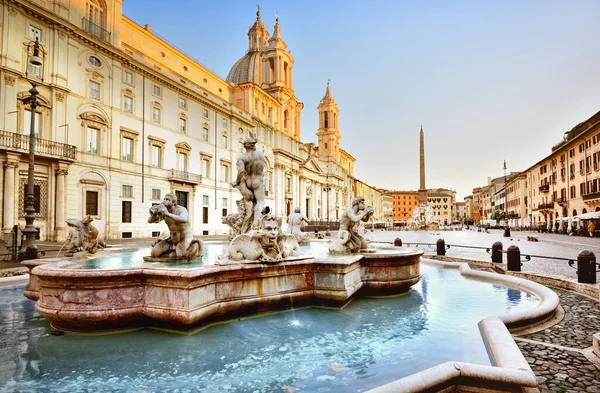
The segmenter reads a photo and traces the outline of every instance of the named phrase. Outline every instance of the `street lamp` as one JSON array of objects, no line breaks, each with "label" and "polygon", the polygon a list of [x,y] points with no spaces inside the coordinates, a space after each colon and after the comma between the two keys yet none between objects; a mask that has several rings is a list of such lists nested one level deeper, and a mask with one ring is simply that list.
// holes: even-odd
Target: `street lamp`
[{"label": "street lamp", "polygon": [[329,192],[331,188],[329,185],[328,179],[328,175],[327,173],[326,180],[326,185],[327,186],[322,189],[326,192],[327,204],[326,202],[326,207],[327,213],[326,211],[327,226],[325,236],[330,236],[330,232],[329,213]]},{"label": "street lamp", "polygon": [[503,237],[509,237],[511,236],[510,232],[510,228],[508,224],[508,220],[507,207],[508,199],[507,194],[506,171],[507,169],[506,162],[504,159],[504,164],[503,168],[504,172],[504,188],[505,196],[504,211],[505,225]]},{"label": "street lamp", "polygon": [[29,77],[28,70],[29,66],[39,67],[39,78],[43,83],[43,69],[46,52],[37,39],[27,44],[27,60],[25,76],[30,83],[32,87],[29,91],[30,95],[22,100],[24,105],[29,105],[31,110],[30,130],[29,141],[29,160],[27,190],[24,209],[26,225],[23,231],[26,238],[25,244],[19,255],[19,260],[34,259],[38,259],[38,251],[35,239],[37,232],[34,226],[35,214],[34,175],[35,147],[36,138],[35,135],[35,115],[36,109],[39,105],[37,99],[38,91],[36,82]]}]

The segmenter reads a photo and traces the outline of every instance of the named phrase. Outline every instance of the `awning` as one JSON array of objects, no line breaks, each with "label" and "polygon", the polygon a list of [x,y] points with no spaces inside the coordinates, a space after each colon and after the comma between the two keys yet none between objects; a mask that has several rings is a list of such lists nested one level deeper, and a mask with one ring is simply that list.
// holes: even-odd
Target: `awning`
[{"label": "awning", "polygon": [[587,212],[589,213],[584,213],[576,216],[574,216],[583,220],[596,219],[600,219],[600,212]]}]

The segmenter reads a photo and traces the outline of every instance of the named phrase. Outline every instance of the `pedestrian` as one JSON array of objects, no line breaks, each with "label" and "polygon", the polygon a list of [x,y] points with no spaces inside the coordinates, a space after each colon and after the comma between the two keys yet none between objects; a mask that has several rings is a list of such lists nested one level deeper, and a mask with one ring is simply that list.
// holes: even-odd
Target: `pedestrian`
[{"label": "pedestrian", "polygon": [[587,230],[590,236],[590,237],[594,237],[595,225],[592,220],[590,222],[587,227]]}]

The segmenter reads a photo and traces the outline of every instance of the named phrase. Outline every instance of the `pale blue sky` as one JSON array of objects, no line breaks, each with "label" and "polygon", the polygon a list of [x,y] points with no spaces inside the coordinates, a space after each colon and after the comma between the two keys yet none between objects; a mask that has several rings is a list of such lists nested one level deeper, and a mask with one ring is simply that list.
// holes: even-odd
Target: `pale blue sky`
[{"label": "pale blue sky", "polygon": [[[600,110],[600,0],[574,0],[386,1],[269,0],[260,2],[262,20],[272,34],[278,11],[282,35],[294,57],[294,88],[298,99],[306,105],[302,113],[301,132],[303,142],[316,141],[318,103],[324,94],[327,80],[331,78],[331,90],[340,110],[341,146],[356,158],[355,175],[371,185],[394,189],[419,189],[419,128],[422,123],[425,133],[427,186],[456,189],[458,201],[470,194],[473,187],[484,185],[489,177],[501,176],[504,158],[510,171],[522,171],[550,153],[551,146],[561,140],[563,133]],[[247,51],[247,31],[256,18],[256,1],[192,1],[125,0],[123,13],[141,25],[150,24],[153,30],[200,61],[224,79],[232,66]]]}]

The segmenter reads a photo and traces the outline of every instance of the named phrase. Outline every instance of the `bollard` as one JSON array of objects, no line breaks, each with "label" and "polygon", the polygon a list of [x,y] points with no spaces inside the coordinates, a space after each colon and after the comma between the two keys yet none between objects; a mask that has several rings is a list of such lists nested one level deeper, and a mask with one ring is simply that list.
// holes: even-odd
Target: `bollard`
[{"label": "bollard", "polygon": [[396,238],[394,241],[394,246],[399,247],[403,246],[402,245],[402,240],[400,238]]},{"label": "bollard", "polygon": [[595,254],[591,251],[587,250],[583,250],[578,254],[577,259],[577,272],[578,282],[581,283],[596,284],[596,259]]},{"label": "bollard", "polygon": [[446,246],[445,248],[445,243],[444,239],[438,239],[436,243],[436,247],[437,255],[440,256],[444,256],[445,254]]},{"label": "bollard", "polygon": [[502,252],[503,246],[502,242],[497,242],[493,243],[492,248],[491,256],[492,262],[498,263],[502,263]]},{"label": "bollard", "polygon": [[515,245],[511,245],[506,249],[507,269],[510,271],[521,271],[520,250],[518,246]]}]

